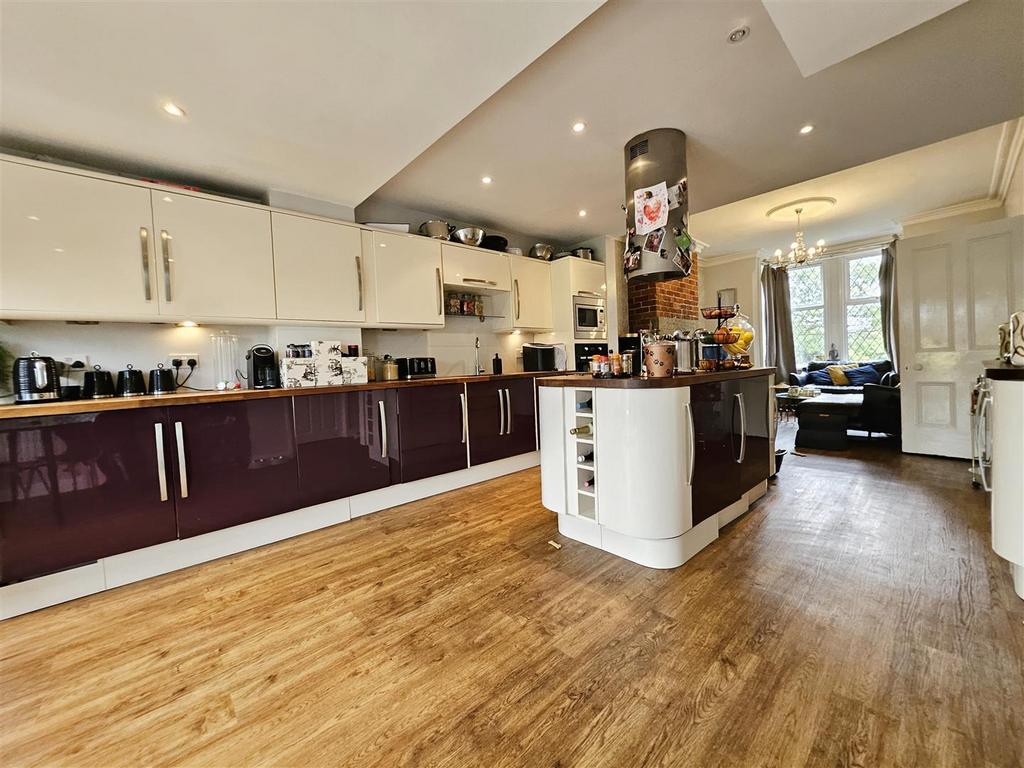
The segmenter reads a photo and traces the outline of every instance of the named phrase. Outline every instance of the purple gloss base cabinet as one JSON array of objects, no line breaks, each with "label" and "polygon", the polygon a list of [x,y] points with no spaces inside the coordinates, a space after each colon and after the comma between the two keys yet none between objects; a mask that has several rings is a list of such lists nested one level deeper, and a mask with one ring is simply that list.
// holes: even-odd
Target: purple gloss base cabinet
[{"label": "purple gloss base cabinet", "polygon": [[436,384],[336,394],[324,394],[0,420],[0,585],[25,580],[163,542],[190,537],[369,491],[467,468],[471,453],[473,465],[535,450],[535,399],[533,378],[462,384]]}]

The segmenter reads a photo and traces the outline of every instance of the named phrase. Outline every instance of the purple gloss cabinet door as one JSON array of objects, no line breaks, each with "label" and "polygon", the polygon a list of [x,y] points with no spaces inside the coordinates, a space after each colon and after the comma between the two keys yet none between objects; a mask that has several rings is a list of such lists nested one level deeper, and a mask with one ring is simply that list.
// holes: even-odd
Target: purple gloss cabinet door
[{"label": "purple gloss cabinet door", "polygon": [[303,506],[325,502],[388,486],[391,481],[390,453],[398,448],[397,395],[394,390],[374,390],[361,392],[299,396],[293,397],[300,498]]},{"label": "purple gloss cabinet door", "polygon": [[734,437],[731,431],[731,420],[733,415],[734,399],[721,381],[691,386],[691,406],[694,422],[695,444],[695,456],[692,487],[692,522],[695,526],[740,498],[741,490],[738,480],[739,468],[735,461],[734,448]]},{"label": "purple gloss cabinet door", "polygon": [[176,497],[179,537],[186,538],[290,511],[303,506],[299,497],[291,397],[277,397],[200,405],[180,406],[169,409],[168,423],[174,448],[174,466],[173,491]]},{"label": "purple gloss cabinet door", "polygon": [[174,499],[170,489],[171,444],[164,407],[0,421],[0,583],[22,580],[93,561],[97,559],[174,539],[176,535]]},{"label": "purple gloss cabinet door", "polygon": [[398,415],[400,443],[392,475],[393,482],[407,482],[467,468],[467,447],[464,441],[462,403],[460,396],[465,392],[462,384],[433,384],[398,389]]},{"label": "purple gloss cabinet door", "polygon": [[473,466],[536,450],[534,382],[532,378],[519,378],[467,383],[469,422],[470,462]]}]

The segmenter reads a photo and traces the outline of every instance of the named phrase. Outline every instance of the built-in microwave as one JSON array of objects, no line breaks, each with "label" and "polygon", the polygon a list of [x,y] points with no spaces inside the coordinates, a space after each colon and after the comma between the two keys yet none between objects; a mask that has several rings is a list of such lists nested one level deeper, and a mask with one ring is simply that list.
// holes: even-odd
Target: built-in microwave
[{"label": "built-in microwave", "polygon": [[604,298],[594,296],[577,294],[573,296],[574,337],[578,339],[607,339],[607,332],[605,318],[605,307],[606,303]]}]

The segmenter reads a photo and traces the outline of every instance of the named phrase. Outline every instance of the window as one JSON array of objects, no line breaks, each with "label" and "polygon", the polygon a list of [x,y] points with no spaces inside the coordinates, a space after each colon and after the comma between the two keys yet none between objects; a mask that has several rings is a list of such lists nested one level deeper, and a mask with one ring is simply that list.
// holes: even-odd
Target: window
[{"label": "window", "polygon": [[834,346],[842,360],[857,361],[886,359],[882,328],[878,272],[882,256],[875,252],[825,260],[809,266],[789,269],[791,308],[796,362],[801,367],[811,360],[827,359],[829,350]]}]

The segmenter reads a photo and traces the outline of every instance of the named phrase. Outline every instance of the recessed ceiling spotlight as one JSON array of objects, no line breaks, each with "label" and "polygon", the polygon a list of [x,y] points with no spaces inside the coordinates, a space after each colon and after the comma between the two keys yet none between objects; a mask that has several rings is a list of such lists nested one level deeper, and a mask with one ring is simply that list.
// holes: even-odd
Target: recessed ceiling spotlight
[{"label": "recessed ceiling spotlight", "polygon": [[584,217],[587,215],[587,211],[583,209],[579,210],[578,214],[580,217]]},{"label": "recessed ceiling spotlight", "polygon": [[750,35],[750,30],[748,26],[742,26],[735,29],[730,32],[727,39],[730,44],[734,44],[739,43],[747,39]]},{"label": "recessed ceiling spotlight", "polygon": [[186,115],[186,111],[180,106],[173,102],[167,101],[162,104],[162,108],[165,113],[177,118],[184,118]]},{"label": "recessed ceiling spotlight", "polygon": [[38,221],[40,220],[39,216],[35,215],[29,215],[27,218],[32,221]]},{"label": "recessed ceiling spotlight", "polygon": [[493,180],[492,177],[488,176],[484,176],[481,178],[481,182],[486,185],[487,185],[491,184]]},{"label": "recessed ceiling spotlight", "polygon": [[814,130],[814,125],[810,124],[806,124],[800,128],[799,133],[803,135],[806,135],[810,133]]},{"label": "recessed ceiling spotlight", "polygon": [[586,127],[586,123],[579,121],[572,126],[572,130],[576,133],[580,133],[584,131]]},{"label": "recessed ceiling spotlight", "polygon": [[177,327],[190,328],[194,328],[199,326],[199,323],[191,320],[185,320],[176,324]]}]

